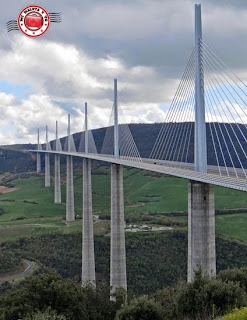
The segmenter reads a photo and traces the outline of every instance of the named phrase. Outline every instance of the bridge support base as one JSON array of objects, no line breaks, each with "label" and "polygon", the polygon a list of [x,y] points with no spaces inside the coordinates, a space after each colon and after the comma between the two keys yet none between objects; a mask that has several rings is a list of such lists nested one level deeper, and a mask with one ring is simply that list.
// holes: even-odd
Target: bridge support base
[{"label": "bridge support base", "polygon": [[208,184],[192,181],[190,181],[188,188],[188,282],[193,281],[195,271],[201,268],[204,276],[214,276],[216,272],[215,236],[215,218],[214,195],[214,187]]},{"label": "bridge support base", "polygon": [[55,170],[55,174],[54,191],[54,203],[57,204],[61,203],[61,191],[60,174],[60,155],[56,154],[55,155],[55,160],[54,164]]},{"label": "bridge support base", "polygon": [[75,220],[74,203],[74,193],[73,174],[73,157],[71,156],[67,156],[67,165],[66,190],[66,221],[73,221]]},{"label": "bridge support base", "polygon": [[[123,168],[121,165],[113,164],[111,166],[111,252],[110,275],[110,284],[112,288],[111,294],[114,294],[117,288],[122,288],[127,290],[126,263],[125,240],[125,232],[124,209],[123,179]],[[114,300],[114,296],[111,296],[111,299]]]},{"label": "bridge support base", "polygon": [[82,251],[82,285],[90,284],[95,286],[95,265],[94,244],[93,225],[92,202],[92,195],[91,172],[91,159],[83,159],[83,228]]},{"label": "bridge support base", "polygon": [[37,153],[37,173],[40,173],[41,171],[41,157],[40,153]]},{"label": "bridge support base", "polygon": [[50,187],[50,158],[49,153],[45,153],[45,187]]}]

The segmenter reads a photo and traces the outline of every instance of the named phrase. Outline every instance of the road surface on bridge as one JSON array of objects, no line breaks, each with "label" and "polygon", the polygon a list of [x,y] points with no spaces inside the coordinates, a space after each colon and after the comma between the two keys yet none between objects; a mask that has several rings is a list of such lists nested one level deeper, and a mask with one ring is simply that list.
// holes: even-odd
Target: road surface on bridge
[{"label": "road surface on bridge", "polygon": [[58,151],[44,150],[25,150],[29,152],[40,153],[58,154],[66,156],[70,155],[74,157],[86,158],[94,160],[117,164],[123,165],[124,166],[131,167],[164,174],[196,181],[224,187],[242,191],[247,191],[247,179],[242,176],[238,178],[225,175],[221,175],[214,173],[201,173],[196,171],[191,167],[184,168],[180,168],[174,165],[165,163],[158,163],[159,160],[145,159],[141,162],[134,160],[127,159],[123,157],[117,158],[110,156],[94,154],[75,152]]}]

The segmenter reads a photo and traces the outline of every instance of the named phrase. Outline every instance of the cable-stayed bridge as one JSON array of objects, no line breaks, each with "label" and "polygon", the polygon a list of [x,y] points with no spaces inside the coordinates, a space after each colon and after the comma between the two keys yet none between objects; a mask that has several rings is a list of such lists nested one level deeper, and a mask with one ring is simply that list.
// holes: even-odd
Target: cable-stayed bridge
[{"label": "cable-stayed bridge", "polygon": [[38,131],[38,149],[31,151],[37,153],[37,171],[41,172],[41,154],[45,154],[45,186],[50,188],[50,156],[54,154],[55,158],[54,167],[55,171],[54,198],[55,203],[61,203],[60,168],[60,156],[66,156],[67,162],[66,201],[66,220],[71,221],[75,220],[74,208],[73,157],[83,158],[83,240],[82,263],[82,283],[89,282],[95,284],[94,244],[93,235],[91,167],[91,159],[111,163],[111,275],[110,280],[113,292],[119,287],[127,289],[125,246],[124,213],[123,166],[137,168],[189,179],[188,192],[188,282],[194,278],[194,271],[201,267],[205,276],[211,276],[216,274],[214,185],[217,185],[247,192],[247,87],[224,63],[202,39],[201,14],[201,5],[195,5],[195,47],[192,52],[181,80],[170,107],[152,150],[149,158],[142,158],[140,154],[129,126],[125,122],[118,123],[122,113],[118,102],[117,79],[114,80],[114,100],[110,123],[106,130],[105,136],[100,153],[97,149],[92,131],[88,129],[88,107],[85,103],[85,127],[77,149],[70,128],[70,114],[68,118],[68,133],[63,146],[58,136],[58,126],[56,122],[56,136],[54,141],[50,142],[48,138],[48,130],[46,126],[46,141],[44,150],[40,143]]}]

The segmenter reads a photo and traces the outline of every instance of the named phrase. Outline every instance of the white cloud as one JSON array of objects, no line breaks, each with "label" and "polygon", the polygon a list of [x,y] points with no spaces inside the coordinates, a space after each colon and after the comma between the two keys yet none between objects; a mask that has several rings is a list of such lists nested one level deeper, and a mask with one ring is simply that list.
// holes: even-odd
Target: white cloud
[{"label": "white cloud", "polygon": [[68,110],[76,115],[72,119],[73,132],[82,130],[83,119],[81,111],[84,101],[88,101],[91,118],[91,122],[94,127],[107,126],[113,98],[113,77],[119,77],[119,104],[130,113],[126,116],[127,122],[147,122],[161,120],[163,114],[158,105],[164,102],[169,103],[169,96],[167,100],[167,91],[174,91],[178,81],[174,79],[162,80],[157,72],[153,68],[140,66],[128,67],[120,59],[109,57],[99,59],[90,57],[81,50],[72,45],[47,41],[36,41],[19,35],[14,37],[9,50],[0,50],[0,78],[11,83],[17,83],[31,86],[34,93],[24,100],[18,102],[13,95],[2,94],[2,104],[7,104],[6,115],[16,129],[17,141],[35,141],[36,128],[47,125],[54,129],[55,120],[60,120],[62,133],[66,134],[66,115]]},{"label": "white cloud", "polygon": [[[192,25],[192,15],[193,11],[190,1],[184,1],[180,7],[176,1],[148,1],[144,0],[127,4],[125,3],[115,3],[114,5],[111,3],[103,3],[93,7],[80,19],[80,28],[85,34],[94,36],[96,34],[104,39],[117,40],[128,40],[132,39],[136,40],[159,35],[166,36],[173,30],[173,32],[181,31],[181,27],[188,30]],[[184,19],[185,11],[187,15],[187,20]],[[78,19],[80,13],[78,11]]]},{"label": "white cloud", "polygon": [[13,94],[7,94],[3,92],[0,92],[0,107],[3,107],[7,105],[13,104],[15,102],[15,98]]}]

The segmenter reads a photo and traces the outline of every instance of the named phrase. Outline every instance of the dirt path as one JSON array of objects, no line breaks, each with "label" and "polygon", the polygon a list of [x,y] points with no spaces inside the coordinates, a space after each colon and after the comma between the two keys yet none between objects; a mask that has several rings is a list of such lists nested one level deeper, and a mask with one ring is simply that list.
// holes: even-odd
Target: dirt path
[{"label": "dirt path", "polygon": [[0,192],[3,194],[10,193],[15,191],[18,189],[16,187],[12,188],[9,188],[4,186],[0,186]]}]

